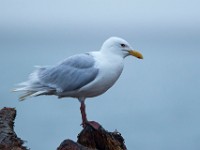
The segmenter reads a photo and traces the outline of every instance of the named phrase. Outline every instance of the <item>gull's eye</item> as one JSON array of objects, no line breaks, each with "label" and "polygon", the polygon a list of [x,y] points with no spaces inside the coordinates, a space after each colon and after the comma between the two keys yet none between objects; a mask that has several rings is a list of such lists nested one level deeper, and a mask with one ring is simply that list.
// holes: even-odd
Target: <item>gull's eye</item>
[{"label": "gull's eye", "polygon": [[121,47],[126,47],[126,45],[125,44],[121,44],[120,43]]}]

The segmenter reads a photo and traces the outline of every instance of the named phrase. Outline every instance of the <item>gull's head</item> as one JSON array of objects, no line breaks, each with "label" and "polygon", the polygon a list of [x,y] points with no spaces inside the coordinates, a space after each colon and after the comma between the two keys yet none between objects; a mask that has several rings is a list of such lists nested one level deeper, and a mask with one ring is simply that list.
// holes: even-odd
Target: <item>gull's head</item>
[{"label": "gull's head", "polygon": [[125,40],[121,38],[117,37],[110,37],[110,38],[106,40],[103,44],[101,48],[101,51],[105,53],[111,53],[119,55],[124,58],[127,56],[131,55],[136,57],[140,59],[144,59],[143,58],[142,54],[133,49],[129,43]]}]

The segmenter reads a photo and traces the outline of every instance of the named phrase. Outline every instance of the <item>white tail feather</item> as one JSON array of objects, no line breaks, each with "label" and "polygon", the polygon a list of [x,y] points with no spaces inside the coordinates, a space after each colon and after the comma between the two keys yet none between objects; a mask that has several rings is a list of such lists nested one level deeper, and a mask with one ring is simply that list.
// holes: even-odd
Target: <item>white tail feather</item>
[{"label": "white tail feather", "polygon": [[44,86],[46,87],[44,87],[41,83],[39,79],[38,74],[42,68],[43,70],[44,68],[37,67],[37,68],[34,72],[30,74],[29,79],[28,81],[20,83],[21,84],[18,84],[19,87],[14,89],[13,92],[20,92],[20,91],[24,93],[19,97],[20,102],[21,101],[24,100],[28,97],[33,97],[46,94],[49,92],[47,91],[51,91],[53,90],[49,87]]}]

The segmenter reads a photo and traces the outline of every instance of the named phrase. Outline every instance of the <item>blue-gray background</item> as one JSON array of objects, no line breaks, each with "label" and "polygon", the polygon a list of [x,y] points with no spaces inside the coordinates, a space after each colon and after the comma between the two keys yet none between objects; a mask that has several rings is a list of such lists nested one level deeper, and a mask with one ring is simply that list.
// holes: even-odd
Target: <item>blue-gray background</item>
[{"label": "blue-gray background", "polygon": [[197,0],[170,0],[166,1],[150,0],[132,0],[127,1],[117,0],[113,1],[103,0],[68,1],[62,0],[57,1],[49,0],[37,0],[33,1],[21,0],[1,0],[0,5],[0,107],[15,107],[17,111],[15,130],[19,137],[28,141],[26,145],[34,150],[40,150],[44,149],[53,150],[66,138],[76,140],[76,135],[81,131],[81,121],[79,109],[79,104],[77,100],[70,98],[59,100],[55,97],[41,97],[33,98],[23,102],[17,101],[18,94],[10,92],[14,85],[27,79],[28,74],[33,70],[33,65],[51,65],[71,55],[99,49],[103,41],[112,36],[119,36],[127,40],[133,47],[141,52],[144,56],[144,60],[140,60],[130,57],[125,60],[125,68],[120,78],[114,86],[106,93],[98,97],[87,100],[87,107],[88,119],[100,122],[104,127],[110,131],[119,130],[125,138],[128,149],[139,150],[167,150],[171,149],[182,150],[200,150],[200,57],[200,2]]}]

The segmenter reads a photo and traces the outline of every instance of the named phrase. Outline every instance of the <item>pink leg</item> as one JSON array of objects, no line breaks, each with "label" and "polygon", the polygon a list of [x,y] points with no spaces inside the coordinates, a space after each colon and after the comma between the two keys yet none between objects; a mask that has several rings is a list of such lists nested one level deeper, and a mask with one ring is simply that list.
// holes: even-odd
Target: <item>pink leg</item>
[{"label": "pink leg", "polygon": [[85,108],[86,108],[84,101],[84,100],[79,101],[81,102],[80,111],[81,111],[82,121],[82,125],[84,129],[86,127],[86,123],[87,124],[91,125],[94,129],[98,130],[100,127],[99,123],[98,123],[94,121],[88,121],[87,118],[86,112]]},{"label": "pink leg", "polygon": [[82,120],[82,126],[85,127],[85,124],[88,122],[87,119],[85,108],[85,104],[84,101],[81,101],[80,112],[81,110]]}]

